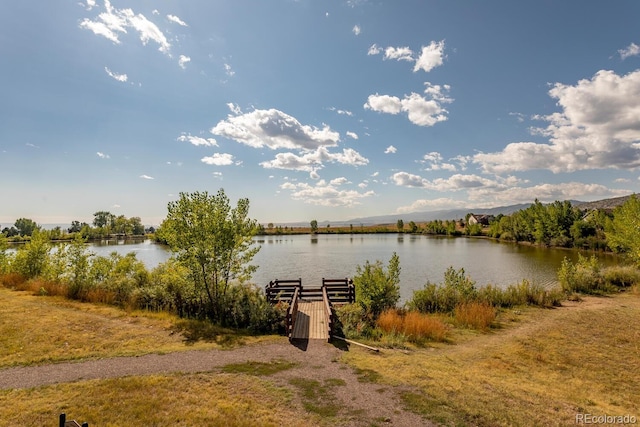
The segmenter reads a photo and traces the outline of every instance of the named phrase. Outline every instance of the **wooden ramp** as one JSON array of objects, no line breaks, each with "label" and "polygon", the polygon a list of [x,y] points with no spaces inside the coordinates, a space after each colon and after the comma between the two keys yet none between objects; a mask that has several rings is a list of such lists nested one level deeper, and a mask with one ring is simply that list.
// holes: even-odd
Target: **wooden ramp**
[{"label": "wooden ramp", "polygon": [[309,302],[299,301],[297,305],[298,307],[291,339],[318,339],[329,340],[327,320],[323,301],[315,301]]}]

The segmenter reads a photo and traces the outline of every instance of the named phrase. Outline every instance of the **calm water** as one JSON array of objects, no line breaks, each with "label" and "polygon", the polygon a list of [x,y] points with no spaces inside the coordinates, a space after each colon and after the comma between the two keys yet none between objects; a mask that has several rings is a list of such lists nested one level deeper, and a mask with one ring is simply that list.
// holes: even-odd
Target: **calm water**
[{"label": "calm water", "polygon": [[[577,251],[539,248],[480,239],[436,237],[416,235],[371,234],[367,235],[328,235],[264,236],[254,239],[262,247],[252,262],[259,267],[252,280],[262,286],[275,279],[301,279],[305,285],[320,284],[322,278],[352,278],[356,273],[356,266],[379,260],[386,266],[394,251],[399,255],[401,268],[401,293],[403,301],[410,298],[413,290],[421,288],[428,281],[439,283],[443,281],[444,273],[448,267],[461,268],[480,286],[491,284],[502,286],[517,283],[524,279],[547,286],[556,281],[556,273],[564,257],[577,260]],[[132,252],[150,268],[169,259],[170,253],[167,248],[148,241],[91,244],[91,250],[97,254],[105,256],[114,251],[123,254]],[[616,262],[613,256],[600,253],[599,257],[605,266]]]}]

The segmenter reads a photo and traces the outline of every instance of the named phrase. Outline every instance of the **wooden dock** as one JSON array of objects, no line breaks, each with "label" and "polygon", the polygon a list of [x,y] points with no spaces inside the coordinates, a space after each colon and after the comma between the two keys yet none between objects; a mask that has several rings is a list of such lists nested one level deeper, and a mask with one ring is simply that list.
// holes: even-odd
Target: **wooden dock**
[{"label": "wooden dock", "polygon": [[326,320],[326,315],[323,301],[304,302],[300,301],[298,307],[293,329],[291,339],[320,339],[329,340],[328,326]]},{"label": "wooden dock", "polygon": [[348,279],[327,279],[323,278],[321,287],[303,287],[301,279],[293,280],[279,280],[271,281],[265,288],[267,298],[273,305],[282,302],[289,304],[287,315],[287,334],[291,340],[306,340],[315,339],[330,340],[333,332],[334,305],[353,303],[355,299],[355,290],[352,281]]}]

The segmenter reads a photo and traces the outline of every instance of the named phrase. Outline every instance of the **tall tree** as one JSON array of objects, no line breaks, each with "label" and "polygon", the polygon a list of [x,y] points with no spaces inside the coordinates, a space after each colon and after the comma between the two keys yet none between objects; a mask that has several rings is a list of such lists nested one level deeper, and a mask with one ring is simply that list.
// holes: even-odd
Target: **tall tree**
[{"label": "tall tree", "polygon": [[404,223],[402,219],[398,219],[397,222],[397,228],[398,232],[403,232],[404,230]]},{"label": "tall tree", "polygon": [[18,231],[20,235],[25,236],[31,236],[35,230],[39,229],[38,225],[32,220],[27,218],[19,218],[14,225]]},{"label": "tall tree", "polygon": [[631,260],[635,263],[640,265],[640,201],[634,193],[625,203],[614,210],[614,215],[606,234],[608,244],[611,249],[617,252],[625,254]]},{"label": "tall tree", "polygon": [[93,226],[102,228],[108,226],[113,227],[116,217],[108,211],[99,211],[94,213],[94,217]]},{"label": "tall tree", "polygon": [[316,233],[318,229],[318,224],[317,220],[313,219],[315,220],[311,220],[310,225],[311,231],[312,233]]},{"label": "tall tree", "polygon": [[353,279],[356,293],[356,302],[359,303],[370,320],[375,320],[384,311],[388,309],[395,308],[400,298],[400,290],[399,286],[400,278],[400,265],[399,256],[394,252],[389,262],[386,271],[380,259],[372,264],[367,260],[364,266],[356,266],[356,274]]},{"label": "tall tree", "polygon": [[196,288],[207,302],[206,313],[213,322],[223,322],[223,307],[228,290],[232,282],[245,283],[257,267],[249,264],[261,247],[254,247],[253,237],[257,230],[257,221],[248,218],[249,200],[245,198],[238,201],[236,208],[231,208],[229,199],[222,188],[214,197],[206,192],[180,193],[179,200],[168,203],[168,214],[158,232],[176,254],[178,261],[189,269],[191,278],[194,282]]}]

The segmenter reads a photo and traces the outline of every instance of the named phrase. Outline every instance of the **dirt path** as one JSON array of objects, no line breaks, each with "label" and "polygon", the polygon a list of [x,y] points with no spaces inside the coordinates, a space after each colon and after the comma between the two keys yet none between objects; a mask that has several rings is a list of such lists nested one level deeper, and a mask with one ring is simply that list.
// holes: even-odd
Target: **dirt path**
[{"label": "dirt path", "polygon": [[[264,362],[283,360],[296,362],[297,366],[270,376],[269,379],[282,386],[291,387],[289,380],[295,378],[320,381],[339,381],[341,386],[332,388],[332,397],[341,408],[340,425],[349,426],[389,425],[398,426],[428,426],[432,424],[417,415],[403,409],[397,390],[392,387],[360,381],[354,370],[338,361],[343,350],[321,340],[312,340],[295,345],[284,341],[273,344],[252,345],[232,350],[212,350],[177,352],[162,355],[152,354],[135,357],[120,357],[28,367],[17,367],[0,370],[0,389],[21,389],[86,380],[114,378],[130,376],[181,372],[188,373],[215,371],[226,365],[251,361]],[[296,401],[302,408],[302,400]]]}]

